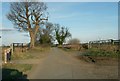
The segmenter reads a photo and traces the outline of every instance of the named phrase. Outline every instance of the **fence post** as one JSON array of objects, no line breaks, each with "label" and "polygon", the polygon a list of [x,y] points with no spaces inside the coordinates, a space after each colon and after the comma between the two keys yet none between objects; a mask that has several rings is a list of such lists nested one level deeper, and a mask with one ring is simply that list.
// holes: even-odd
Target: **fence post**
[{"label": "fence post", "polygon": [[22,53],[23,51],[23,42],[22,44]]},{"label": "fence post", "polygon": [[88,48],[91,48],[92,46],[91,42],[88,42]]},{"label": "fence post", "polygon": [[13,55],[14,49],[14,44],[13,42],[10,46],[11,50],[11,54]]},{"label": "fence post", "polygon": [[4,62],[7,63],[7,50],[4,50]]}]

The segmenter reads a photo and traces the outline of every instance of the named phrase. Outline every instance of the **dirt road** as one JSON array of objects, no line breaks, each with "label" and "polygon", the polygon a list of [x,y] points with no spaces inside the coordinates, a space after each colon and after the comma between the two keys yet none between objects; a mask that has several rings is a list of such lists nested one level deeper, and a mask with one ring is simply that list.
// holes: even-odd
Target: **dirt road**
[{"label": "dirt road", "polygon": [[43,59],[41,59],[37,65],[36,64],[34,68],[33,68],[28,76],[29,79],[117,79],[118,77],[118,67],[116,66],[100,66],[90,63],[85,62],[81,60],[79,60],[68,54],[65,53],[68,53],[63,51],[63,50],[56,48],[51,48],[51,50],[48,55],[49,56],[47,56]]}]

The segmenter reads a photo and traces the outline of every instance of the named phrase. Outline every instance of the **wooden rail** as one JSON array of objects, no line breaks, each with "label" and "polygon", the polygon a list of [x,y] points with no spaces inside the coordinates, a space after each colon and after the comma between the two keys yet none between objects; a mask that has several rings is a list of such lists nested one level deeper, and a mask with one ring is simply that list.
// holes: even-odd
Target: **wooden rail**
[{"label": "wooden rail", "polygon": [[21,48],[21,52],[25,51],[24,50],[24,47],[28,47],[28,44],[26,43],[12,43],[10,46],[12,55],[13,53],[14,52],[16,47],[20,47]]}]

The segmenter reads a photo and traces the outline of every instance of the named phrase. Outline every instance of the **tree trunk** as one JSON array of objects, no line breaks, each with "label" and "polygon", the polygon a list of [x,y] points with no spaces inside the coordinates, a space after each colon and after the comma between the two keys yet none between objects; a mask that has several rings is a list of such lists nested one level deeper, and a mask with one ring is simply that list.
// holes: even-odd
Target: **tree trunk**
[{"label": "tree trunk", "polygon": [[32,31],[31,33],[30,31],[30,48],[34,48],[35,46],[35,36]]},{"label": "tree trunk", "polygon": [[33,29],[29,29],[30,39],[30,48],[34,48],[35,47],[36,37],[37,31],[38,33],[39,26],[37,25],[34,30],[33,32]]}]

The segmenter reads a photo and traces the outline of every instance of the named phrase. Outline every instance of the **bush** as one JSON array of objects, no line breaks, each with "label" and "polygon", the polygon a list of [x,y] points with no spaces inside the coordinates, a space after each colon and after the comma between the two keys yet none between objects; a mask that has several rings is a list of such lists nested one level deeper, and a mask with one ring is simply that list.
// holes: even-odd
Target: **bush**
[{"label": "bush", "polygon": [[103,56],[110,57],[118,57],[119,52],[109,51],[107,51],[99,49],[93,48],[95,49],[89,49],[85,51],[82,55],[85,56],[102,56],[105,57]]},{"label": "bush", "polygon": [[80,44],[80,40],[76,38],[70,40],[69,39],[68,44],[75,45],[77,44],[78,46]]},{"label": "bush", "polygon": [[87,49],[88,49],[88,45],[86,44],[82,44],[82,48]]},{"label": "bush", "polygon": [[[8,69],[8,68],[4,68],[2,69],[2,81],[13,81],[17,79],[24,79],[25,81],[28,81],[27,78],[25,74],[23,74],[23,72],[21,72],[16,69]],[[25,80],[26,79],[26,80]]]}]

